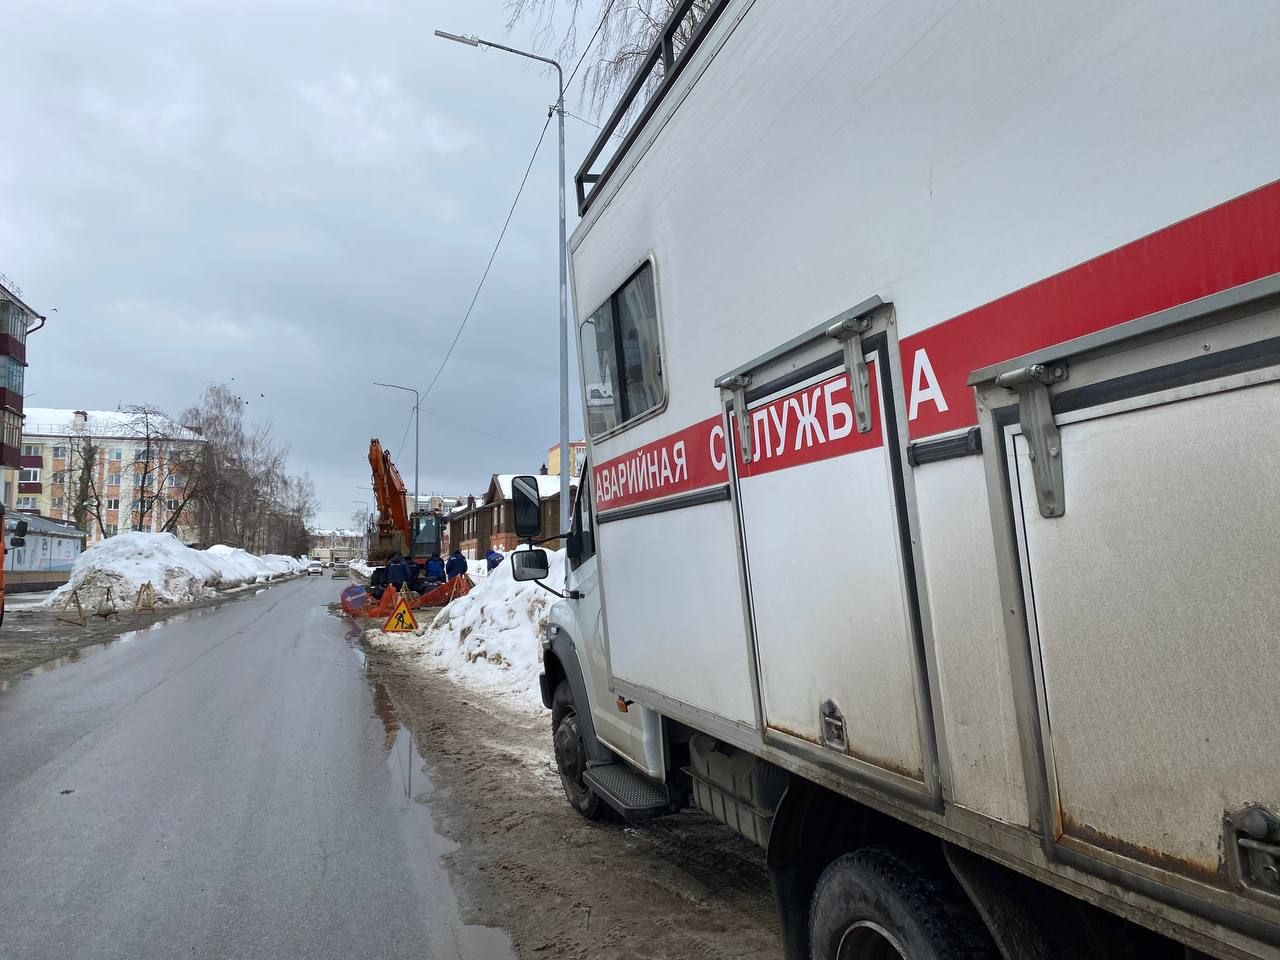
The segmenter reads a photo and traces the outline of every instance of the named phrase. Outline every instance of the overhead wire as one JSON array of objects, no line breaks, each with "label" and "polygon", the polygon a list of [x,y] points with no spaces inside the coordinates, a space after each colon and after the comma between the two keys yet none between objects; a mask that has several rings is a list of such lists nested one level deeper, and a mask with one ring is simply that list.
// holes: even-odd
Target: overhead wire
[{"label": "overhead wire", "polygon": [[[510,224],[513,215],[549,128],[553,113],[549,113],[545,122],[498,236],[467,309],[438,369],[421,397],[425,400],[429,396],[438,382],[470,318]],[[566,89],[570,86],[603,28],[616,0],[609,0],[592,35],[564,85]],[[459,423],[429,412],[428,415],[462,428],[503,442],[533,450],[540,449]],[[568,115],[582,122],[598,127],[590,121],[564,111]],[[408,424],[404,435],[407,440]]]},{"label": "overhead wire", "polygon": [[572,83],[573,79],[582,65],[605,23],[607,20],[615,0],[609,0],[608,4],[604,10],[597,26],[586,46],[583,48],[583,52],[565,84],[566,90]]},{"label": "overhead wire", "polygon": [[430,384],[422,395],[423,401],[429,396],[440,378],[474,309],[510,223],[550,124],[552,114],[549,114],[541,132],[502,227],[469,305],[448,349]]},{"label": "overhead wire", "polygon": [[413,422],[414,411],[411,407],[409,416],[402,439],[397,446],[394,458],[397,462],[400,458],[400,454],[403,450],[408,435],[409,429]]},{"label": "overhead wire", "polygon": [[428,416],[467,431],[471,432],[518,447],[543,453],[542,448],[537,447],[494,434],[428,411]]}]

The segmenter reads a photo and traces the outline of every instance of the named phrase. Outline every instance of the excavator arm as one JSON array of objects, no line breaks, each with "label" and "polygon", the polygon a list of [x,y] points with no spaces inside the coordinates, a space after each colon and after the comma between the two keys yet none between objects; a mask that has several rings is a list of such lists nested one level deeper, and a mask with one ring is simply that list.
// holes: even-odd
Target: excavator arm
[{"label": "excavator arm", "polygon": [[383,449],[379,439],[375,438],[370,441],[368,457],[378,512],[378,534],[376,547],[372,544],[370,562],[377,564],[385,562],[393,552],[405,553],[413,543],[406,506],[406,489],[399,472],[392,460],[389,452]]}]

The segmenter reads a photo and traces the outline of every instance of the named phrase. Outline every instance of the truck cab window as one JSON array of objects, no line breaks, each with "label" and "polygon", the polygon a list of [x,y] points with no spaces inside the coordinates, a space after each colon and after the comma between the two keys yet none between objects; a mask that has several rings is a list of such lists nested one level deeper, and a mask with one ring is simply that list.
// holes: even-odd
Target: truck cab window
[{"label": "truck cab window", "polygon": [[661,404],[665,395],[652,264],[647,262],[581,325],[581,346],[586,387],[587,427],[592,436],[597,436],[639,417]]}]

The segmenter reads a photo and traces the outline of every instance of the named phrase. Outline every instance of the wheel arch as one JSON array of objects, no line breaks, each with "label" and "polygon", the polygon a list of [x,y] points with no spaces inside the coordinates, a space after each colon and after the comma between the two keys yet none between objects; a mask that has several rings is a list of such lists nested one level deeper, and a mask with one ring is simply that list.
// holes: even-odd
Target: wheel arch
[{"label": "wheel arch", "polygon": [[766,864],[772,893],[781,922],[785,960],[808,960],[810,954],[809,931],[809,908],[818,878],[827,865],[842,855],[873,844],[927,852],[941,860],[941,852],[928,836],[886,815],[792,773],[774,815],[766,851]]},{"label": "wheel arch", "polygon": [[572,640],[562,628],[557,636],[551,639],[549,648],[544,651],[542,694],[544,705],[550,710],[553,692],[560,682],[568,683],[579,718],[579,725],[587,754],[592,763],[608,763],[615,759],[613,753],[597,738],[591,704],[582,670]]}]

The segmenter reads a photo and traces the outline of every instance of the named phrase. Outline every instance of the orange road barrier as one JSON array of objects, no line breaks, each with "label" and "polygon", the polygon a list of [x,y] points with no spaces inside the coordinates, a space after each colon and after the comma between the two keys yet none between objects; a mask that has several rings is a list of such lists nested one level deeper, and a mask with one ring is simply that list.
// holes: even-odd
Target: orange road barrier
[{"label": "orange road barrier", "polygon": [[376,619],[384,619],[392,615],[401,599],[405,599],[409,608],[413,610],[425,607],[441,607],[471,591],[475,584],[468,575],[462,575],[446,582],[421,595],[411,599],[389,587],[384,590],[380,600],[374,598],[372,594],[362,586],[354,585],[343,590],[340,600],[342,608],[347,615]]},{"label": "orange road barrier", "polygon": [[464,574],[448,581],[421,595],[410,603],[410,607],[414,609],[421,607],[436,606],[443,606],[455,599],[465,595],[475,586],[468,575]]}]

